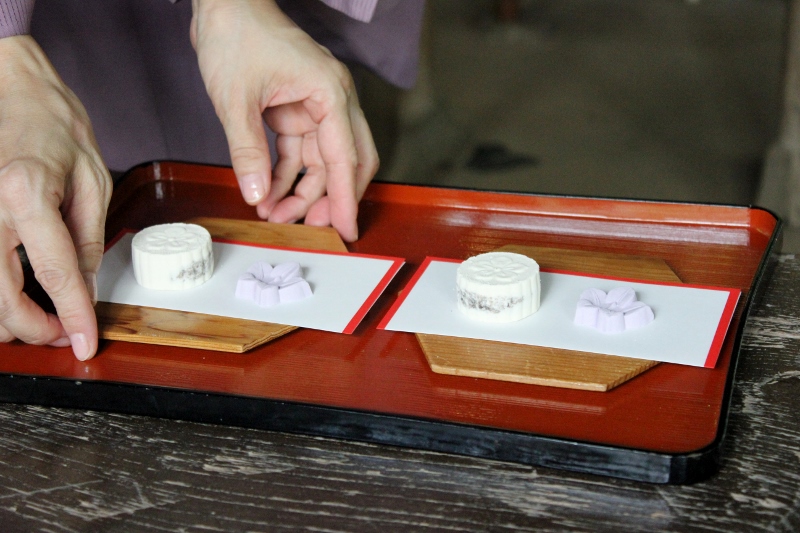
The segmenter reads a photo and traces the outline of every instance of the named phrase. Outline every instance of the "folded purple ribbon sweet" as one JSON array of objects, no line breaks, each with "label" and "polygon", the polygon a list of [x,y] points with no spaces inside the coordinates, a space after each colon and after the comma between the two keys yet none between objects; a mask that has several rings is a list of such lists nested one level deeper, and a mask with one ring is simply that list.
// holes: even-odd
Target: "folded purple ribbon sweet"
[{"label": "folded purple ribbon sweet", "polygon": [[654,313],[649,306],[637,300],[635,291],[629,287],[619,287],[611,290],[607,293],[599,289],[593,288],[587,289],[582,293],[578,302],[574,322],[580,326],[591,327],[605,334],[619,333],[645,326],[654,320]]},{"label": "folded purple ribbon sweet", "polygon": [[281,303],[287,303],[301,300],[312,296],[312,291],[308,282],[303,279],[300,264],[293,262],[282,263],[272,267],[269,263],[259,262],[250,267],[238,280],[235,295],[239,299],[251,300],[262,307],[271,307]]}]

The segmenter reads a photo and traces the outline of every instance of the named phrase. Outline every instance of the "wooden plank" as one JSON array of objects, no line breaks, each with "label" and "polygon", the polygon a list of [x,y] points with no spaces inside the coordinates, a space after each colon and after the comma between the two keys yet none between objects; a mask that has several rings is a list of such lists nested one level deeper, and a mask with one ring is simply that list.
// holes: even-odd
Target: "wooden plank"
[{"label": "wooden plank", "polygon": [[294,330],[297,326],[291,326],[179,311],[102,302],[98,302],[95,309],[100,330],[100,337],[107,340],[114,340],[238,353],[242,353],[256,346],[266,343]]},{"label": "wooden plank", "polygon": [[341,252],[345,254],[348,250],[335,229],[328,227],[319,227],[296,224],[278,224],[261,221],[241,220],[206,217],[195,217],[187,221],[204,227],[211,233],[212,237],[250,243],[263,244],[279,247],[284,247],[313,250]]},{"label": "wooden plank", "polygon": [[556,270],[561,270],[598,275],[606,275],[639,280],[670,282],[678,282],[682,281],[663,259],[658,258],[591,251],[545,247],[539,247],[516,245],[501,246],[497,251],[518,253],[532,258],[538,262],[541,268]]},{"label": "wooden plank", "polygon": [[[800,531],[800,483],[796,461],[800,454],[800,381],[797,376],[797,357],[800,347],[800,258],[785,257],[751,316],[738,367],[721,471],[701,483],[675,486],[647,484],[428,451],[225,426],[128,415],[14,404],[0,404],[3,433],[0,437],[0,483],[8,508],[1,514],[4,531],[36,531],[44,524],[59,524],[62,530],[182,530],[190,523],[194,529],[241,531],[286,529],[286,524],[297,524],[296,529],[371,529],[398,530],[398,517],[412,516],[429,530],[495,531],[501,523],[508,532],[547,530],[638,532],[647,531],[695,532],[713,530],[733,532]],[[47,352],[25,351],[28,360]],[[675,416],[686,423],[683,411]]]},{"label": "wooden plank", "polygon": [[[103,302],[97,302],[96,311],[100,338],[105,339],[237,353],[242,353],[269,342],[298,328],[292,326],[195,313]],[[186,221],[205,227],[214,238],[276,246],[328,251],[347,252],[347,248],[334,229],[299,225],[275,224],[269,222],[200,217]]]},{"label": "wooden plank", "polygon": [[[417,338],[432,370],[437,373],[557,387],[596,391],[608,391],[658,364],[656,361],[542,347],[424,334],[418,334]],[[662,259],[646,257],[532,246],[509,245],[501,247],[497,251],[520,253],[536,260],[542,268],[654,281],[681,282],[679,278]]]}]

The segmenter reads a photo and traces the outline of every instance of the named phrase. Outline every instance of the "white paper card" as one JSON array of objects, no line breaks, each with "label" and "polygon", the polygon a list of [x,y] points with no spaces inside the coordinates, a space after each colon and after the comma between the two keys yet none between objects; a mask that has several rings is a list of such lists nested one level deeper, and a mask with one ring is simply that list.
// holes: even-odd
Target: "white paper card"
[{"label": "white paper card", "polygon": [[[722,289],[652,282],[637,282],[566,273],[541,272],[541,307],[536,313],[518,322],[504,323],[487,323],[470,319],[458,310],[456,296],[456,271],[460,262],[428,259],[420,268],[424,270],[413,285],[403,290],[405,298],[397,302],[380,324],[382,329],[488,340],[621,356],[698,366],[714,367],[740,292],[736,289]],[[582,292],[590,287],[607,291],[618,286],[629,286],[635,290],[638,299],[651,307],[655,315],[654,322],[638,329],[611,335],[573,324],[577,303]]]},{"label": "white paper card", "polygon": [[[267,322],[344,333],[351,333],[404,262],[395,258],[342,253],[306,251],[213,241],[215,264],[214,276],[204,284],[191,289],[172,291],[149,290],[139,286],[134,277],[131,259],[131,243],[134,233],[126,233],[105,252],[98,278],[98,301],[175,310]],[[303,276],[311,286],[313,295],[305,300],[264,308],[251,301],[236,299],[235,292],[238,279],[249,267],[259,261],[276,264],[292,261],[301,264]]]}]

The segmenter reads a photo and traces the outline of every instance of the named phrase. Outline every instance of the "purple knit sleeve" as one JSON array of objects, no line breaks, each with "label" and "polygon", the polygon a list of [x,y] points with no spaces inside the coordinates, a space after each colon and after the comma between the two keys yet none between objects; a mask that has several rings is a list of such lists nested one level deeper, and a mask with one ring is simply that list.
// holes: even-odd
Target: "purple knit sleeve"
[{"label": "purple knit sleeve", "polygon": [[339,11],[356,20],[363,22],[370,22],[373,16],[378,0],[320,0],[330,7]]},{"label": "purple knit sleeve", "polygon": [[[352,18],[361,22],[368,22],[372,19],[378,0],[319,0],[332,8],[343,13]],[[170,2],[175,3],[180,0],[169,0]],[[1,4],[4,0],[0,0]]]},{"label": "purple knit sleeve", "polygon": [[[25,34],[29,34],[31,17],[35,0],[0,0],[0,38]],[[320,0],[325,4],[357,20],[364,22],[369,22],[374,14],[377,0]],[[178,0],[169,0],[174,3]]]},{"label": "purple knit sleeve", "polygon": [[31,17],[35,0],[0,0],[0,38],[26,34],[30,33],[30,27]]}]

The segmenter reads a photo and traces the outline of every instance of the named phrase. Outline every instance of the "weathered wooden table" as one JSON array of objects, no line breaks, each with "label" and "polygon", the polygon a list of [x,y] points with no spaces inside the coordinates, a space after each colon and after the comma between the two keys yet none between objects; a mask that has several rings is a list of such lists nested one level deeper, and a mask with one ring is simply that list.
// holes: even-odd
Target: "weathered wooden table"
[{"label": "weathered wooden table", "polygon": [[441,454],[235,428],[104,413],[0,404],[0,522],[2,531],[279,531],[295,529],[326,531],[516,531],[800,531],[800,259],[783,255],[761,302],[751,314],[740,358],[721,471],[702,483],[680,486],[653,485]]},{"label": "weathered wooden table", "polygon": [[[298,331],[242,354],[108,340],[95,360],[76,361],[68,348],[35,347],[16,343],[0,347],[0,399],[17,404],[0,404],[0,531],[257,531],[293,529],[332,531],[475,530],[667,531],[800,530],[800,447],[795,441],[800,420],[796,339],[800,316],[800,261],[784,255],[762,299],[750,311],[739,357],[734,357],[739,322],[737,317],[714,370],[663,364],[604,394],[432,373],[414,335],[380,331],[374,326],[426,256],[459,258],[513,244],[661,258],[684,282],[753,289],[774,235],[776,220],[766,212],[751,208],[536,196],[381,184],[371,188],[361,205],[360,222],[368,229],[348,251],[402,256],[409,264],[388,287],[357,332],[347,336],[312,330]],[[245,220],[254,215],[243,202],[231,169],[160,161],[134,169],[116,188],[105,233],[111,238],[123,229],[206,216]],[[551,470],[539,464],[661,482],[703,479],[695,485],[664,486]],[[157,323],[155,330],[167,332],[195,318]],[[285,434],[266,430],[351,439],[346,441]],[[735,361],[740,366],[736,381],[729,380]],[[724,463],[713,476],[718,451]]]}]

